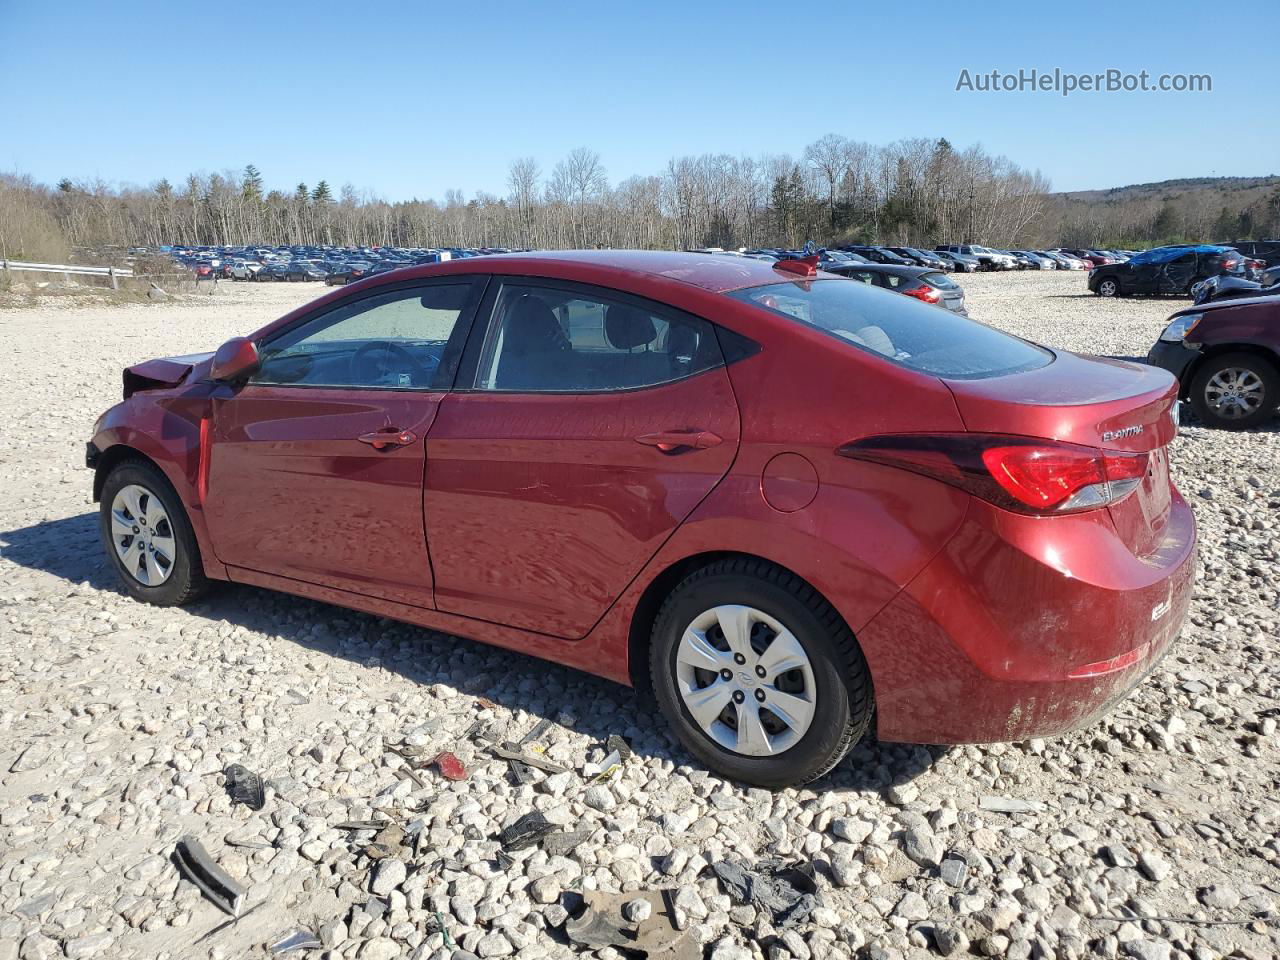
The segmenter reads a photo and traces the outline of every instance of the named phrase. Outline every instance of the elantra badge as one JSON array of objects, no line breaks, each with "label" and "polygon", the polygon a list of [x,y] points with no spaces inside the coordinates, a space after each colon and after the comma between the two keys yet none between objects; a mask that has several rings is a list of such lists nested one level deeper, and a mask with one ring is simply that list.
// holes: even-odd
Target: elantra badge
[{"label": "elantra badge", "polygon": [[1142,433],[1144,429],[1144,425],[1134,425],[1117,430],[1104,432],[1101,439],[1105,442],[1109,442],[1137,435]]}]

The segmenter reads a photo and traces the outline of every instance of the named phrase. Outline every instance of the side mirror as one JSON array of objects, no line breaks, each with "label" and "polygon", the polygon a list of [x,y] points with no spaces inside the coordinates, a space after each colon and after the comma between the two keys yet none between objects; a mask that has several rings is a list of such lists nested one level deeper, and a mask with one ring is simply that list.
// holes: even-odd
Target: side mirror
[{"label": "side mirror", "polygon": [[216,381],[234,381],[242,379],[255,372],[259,366],[259,354],[255,343],[247,338],[238,337],[225,342],[214,354],[210,374],[211,378]]}]

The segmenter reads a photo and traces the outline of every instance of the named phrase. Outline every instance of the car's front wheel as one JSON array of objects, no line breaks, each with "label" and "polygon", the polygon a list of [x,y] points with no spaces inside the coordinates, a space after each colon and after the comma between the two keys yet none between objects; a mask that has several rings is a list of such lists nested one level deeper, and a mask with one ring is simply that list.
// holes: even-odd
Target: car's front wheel
[{"label": "car's front wheel", "polygon": [[657,701],[684,746],[704,764],[733,779],[773,789],[810,782],[832,769],[867,730],[873,713],[872,687],[865,661],[851,631],[828,602],[797,576],[763,561],[742,557],[718,562],[693,572],[675,588],[661,608],[651,636],[650,671]]},{"label": "car's front wheel", "polygon": [[208,589],[209,583],[204,575],[198,547],[184,508],[172,486],[155,466],[140,460],[125,460],[110,471],[102,487],[100,505],[100,530],[105,549],[127,592],[137,599],[159,606],[181,605],[195,599]]},{"label": "car's front wheel", "polygon": [[1255,426],[1269,419],[1280,404],[1280,372],[1264,357],[1251,353],[1232,353],[1210,358],[1202,365],[1193,378],[1190,393],[1191,404],[1197,415],[1206,425],[1227,429],[1244,429]]},{"label": "car's front wheel", "polygon": [[1098,283],[1097,294],[1103,297],[1114,297],[1118,296],[1120,291],[1118,281],[1111,278],[1105,278]]}]

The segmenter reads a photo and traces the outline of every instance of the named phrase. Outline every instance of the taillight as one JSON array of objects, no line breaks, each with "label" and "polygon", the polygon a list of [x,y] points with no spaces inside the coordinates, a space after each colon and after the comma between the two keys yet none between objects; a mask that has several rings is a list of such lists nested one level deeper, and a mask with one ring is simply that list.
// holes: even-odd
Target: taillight
[{"label": "taillight", "polygon": [[1137,488],[1148,469],[1148,454],[1105,450],[1079,445],[1012,435],[966,434],[902,434],[871,437],[845,445],[836,452],[841,456],[899,467],[946,482],[1007,510],[1034,514],[1060,514],[1092,509],[1112,504]]},{"label": "taillight", "polygon": [[899,290],[899,292],[918,299],[927,303],[937,304],[941,298],[941,294],[939,290],[925,284],[921,284],[923,285],[913,288]]}]

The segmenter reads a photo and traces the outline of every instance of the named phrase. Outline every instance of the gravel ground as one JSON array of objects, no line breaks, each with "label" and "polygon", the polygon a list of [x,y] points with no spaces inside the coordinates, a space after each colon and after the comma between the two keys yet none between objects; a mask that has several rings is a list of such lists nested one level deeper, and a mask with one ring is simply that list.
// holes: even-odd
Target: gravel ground
[{"label": "gravel ground", "polygon": [[[1071,737],[1018,744],[946,749],[862,744],[835,773],[812,788],[775,793],[737,787],[690,765],[658,716],[624,689],[528,658],[308,601],[244,587],[225,588],[188,610],[156,610],[125,599],[102,555],[81,450],[95,416],[118,398],[120,367],[142,359],[212,348],[322,291],[318,285],[223,285],[219,296],[124,307],[59,298],[46,305],[0,310],[6,348],[0,356],[0,630],[0,959],[258,957],[280,936],[305,927],[325,945],[305,955],[356,959],[572,956],[559,925],[580,894],[672,890],[674,918],[714,960],[923,956],[1203,958],[1279,956],[1280,768],[1277,727],[1280,441],[1276,426],[1240,436],[1187,425],[1174,446],[1176,477],[1201,519],[1201,572],[1190,620],[1170,656],[1106,722]],[[1101,300],[1084,294],[1082,274],[965,276],[973,315],[1047,344],[1118,356],[1143,355],[1177,301]],[[815,863],[819,903],[804,900],[803,921],[784,926],[771,910],[740,904],[705,867],[729,857],[752,865],[765,856]],[[168,858],[180,836],[193,833],[246,889],[249,913],[233,925],[178,874]],[[476,721],[488,721],[499,738],[517,740],[544,717],[555,723],[535,740],[566,771],[516,786],[503,763],[464,737]],[[499,857],[498,830],[535,809],[570,833]],[[262,811],[229,801],[221,771],[238,761],[268,778]],[[610,733],[628,737],[635,751],[613,775],[594,780]],[[470,775],[451,783],[424,760],[453,748]],[[335,825],[385,817],[399,825],[377,836]]]}]

